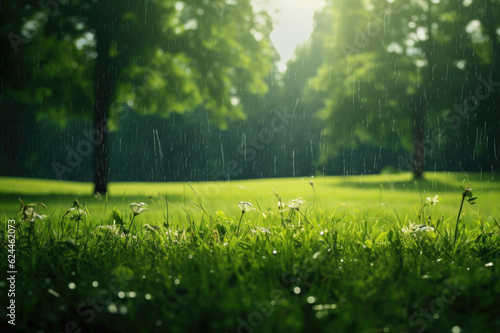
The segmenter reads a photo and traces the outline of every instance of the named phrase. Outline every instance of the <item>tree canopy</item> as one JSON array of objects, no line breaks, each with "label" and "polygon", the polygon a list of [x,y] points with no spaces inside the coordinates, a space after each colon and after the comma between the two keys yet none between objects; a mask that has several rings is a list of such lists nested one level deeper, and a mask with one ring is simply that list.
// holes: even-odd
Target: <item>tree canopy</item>
[{"label": "tree canopy", "polygon": [[94,116],[96,136],[96,191],[105,193],[108,180],[107,146],[106,135],[110,110],[120,111],[124,105],[142,114],[160,114],[166,117],[173,112],[183,112],[201,105],[212,112],[212,119],[221,126],[225,126],[228,120],[240,118],[244,115],[240,102],[242,94],[265,93],[267,89],[264,80],[270,70],[273,51],[269,43],[270,21],[265,12],[255,13],[249,0],[219,1],[178,1],[156,0],[90,2],[74,0],[46,0],[34,5],[27,1],[20,1],[2,10],[3,31],[8,37],[4,44],[10,44],[2,62],[2,93],[34,105],[41,116],[48,115],[62,122],[70,115],[86,117]]},{"label": "tree canopy", "polygon": [[[473,89],[488,89],[493,87],[476,88],[487,75],[500,78],[499,68],[494,59],[498,59],[499,27],[497,23],[500,3],[496,1],[475,1],[467,2],[418,0],[412,1],[358,0],[340,1],[329,1],[323,12],[330,14],[331,24],[329,33],[323,35],[322,43],[326,45],[322,64],[314,80],[313,91],[325,102],[320,114],[326,122],[325,133],[329,138],[330,154],[337,155],[342,148],[367,144],[375,148],[387,148],[399,153],[399,168],[414,171],[416,178],[421,176],[425,161],[455,145],[451,151],[461,151],[465,154],[484,154],[498,171],[498,149],[492,141],[498,142],[499,117],[496,109],[500,94],[489,94],[484,104],[473,113],[465,111],[478,101]],[[471,152],[464,140],[469,141],[475,134],[476,144]],[[459,125],[449,119],[458,116],[463,117]],[[477,128],[484,128],[480,134],[475,132]]]}]

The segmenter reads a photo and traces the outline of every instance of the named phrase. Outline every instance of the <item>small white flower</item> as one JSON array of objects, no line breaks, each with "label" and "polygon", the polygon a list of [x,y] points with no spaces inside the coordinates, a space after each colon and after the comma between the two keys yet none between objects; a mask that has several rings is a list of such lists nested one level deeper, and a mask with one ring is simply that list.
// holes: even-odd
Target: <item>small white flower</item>
[{"label": "small white flower", "polygon": [[244,201],[240,201],[238,205],[242,213],[245,213],[250,211],[255,210],[252,203]]},{"label": "small white flower", "polygon": [[423,234],[427,232],[432,232],[436,230],[433,227],[421,224],[422,225],[415,224],[410,221],[410,222],[409,226],[403,228],[402,231],[404,233],[408,233]]},{"label": "small white flower", "polygon": [[113,220],[113,224],[111,225],[105,225],[97,226],[96,229],[100,230],[104,230],[108,229],[109,231],[109,232],[117,234],[116,233],[118,232],[116,222],[117,221]]},{"label": "small white flower", "polygon": [[288,203],[288,207],[291,209],[293,209],[298,210],[300,205],[304,203],[304,200],[300,197],[296,198],[298,199],[294,199]]},{"label": "small white flower", "polygon": [[86,214],[85,210],[75,207],[73,207],[69,209],[68,212],[70,215],[70,219],[73,220],[81,219],[82,217],[82,216],[86,215]]},{"label": "small white flower", "polygon": [[149,210],[148,206],[149,205],[143,202],[141,203],[134,203],[136,202],[132,203],[131,202],[130,206],[134,213],[134,215],[138,215],[143,212]]},{"label": "small white flower", "polygon": [[426,203],[432,205],[434,205],[438,203],[440,199],[438,195],[435,196],[435,197],[431,199],[432,198],[428,197],[426,199]]},{"label": "small white flower", "polygon": [[422,234],[428,232],[434,232],[435,229],[432,227],[425,225],[419,225],[414,231],[415,233],[419,233]]}]

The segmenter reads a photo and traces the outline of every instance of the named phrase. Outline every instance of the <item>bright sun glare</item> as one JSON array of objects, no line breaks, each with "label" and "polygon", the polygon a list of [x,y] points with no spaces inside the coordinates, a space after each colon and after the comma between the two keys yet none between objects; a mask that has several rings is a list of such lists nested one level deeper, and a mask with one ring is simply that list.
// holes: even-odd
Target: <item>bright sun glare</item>
[{"label": "bright sun glare", "polygon": [[254,5],[262,7],[268,11],[273,20],[274,28],[271,34],[271,39],[281,57],[278,67],[283,72],[286,68],[286,62],[291,59],[297,46],[302,44],[307,41],[313,29],[314,21],[314,13],[325,5],[325,0],[254,0]]}]

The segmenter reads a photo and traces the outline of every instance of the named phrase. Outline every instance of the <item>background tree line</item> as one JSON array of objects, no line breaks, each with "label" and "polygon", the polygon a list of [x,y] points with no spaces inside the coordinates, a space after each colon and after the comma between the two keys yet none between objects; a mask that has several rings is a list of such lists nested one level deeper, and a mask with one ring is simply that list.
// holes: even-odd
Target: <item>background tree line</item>
[{"label": "background tree line", "polygon": [[309,41],[298,48],[285,73],[276,70],[277,55],[270,42],[271,22],[266,13],[253,13],[250,1],[179,2],[161,1],[108,2],[106,9],[95,3],[53,0],[32,4],[28,0],[1,7],[2,44],[1,73],[1,175],[94,181],[98,192],[105,191],[107,181],[140,180],[154,181],[177,180],[209,180],[337,174],[377,173],[386,170],[412,171],[418,179],[423,170],[465,170],[495,173],[499,171],[500,119],[499,26],[500,1],[441,1],[329,0],[322,11],[316,14],[314,31]]}]

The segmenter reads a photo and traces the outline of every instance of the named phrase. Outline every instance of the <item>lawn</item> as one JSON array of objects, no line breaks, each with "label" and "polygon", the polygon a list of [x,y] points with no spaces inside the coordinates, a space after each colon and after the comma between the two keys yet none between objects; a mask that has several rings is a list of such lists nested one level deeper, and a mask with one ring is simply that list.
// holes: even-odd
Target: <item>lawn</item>
[{"label": "lawn", "polygon": [[[111,183],[108,197],[94,197],[91,184],[0,177],[0,206],[3,242],[0,266],[3,272],[9,271],[8,254],[15,254],[15,296],[9,296],[9,280],[0,281],[1,323],[10,329],[7,305],[15,299],[15,329],[24,332],[156,332],[498,332],[500,328],[500,185],[493,175],[428,173],[425,181],[413,182],[409,174],[315,178],[246,180],[216,183]],[[460,222],[456,228],[463,191],[460,186],[466,177],[471,181],[476,204],[464,202]],[[9,222],[15,216],[15,245],[9,247]],[[18,197],[24,201],[24,214],[17,215],[21,206]],[[254,205],[237,205],[242,200]]]}]

